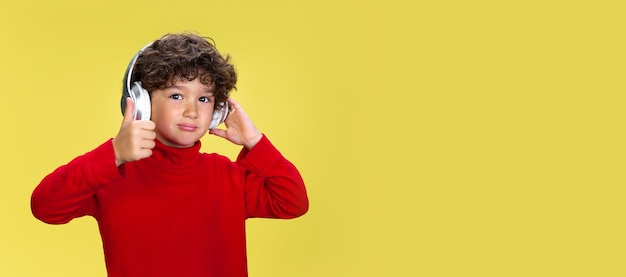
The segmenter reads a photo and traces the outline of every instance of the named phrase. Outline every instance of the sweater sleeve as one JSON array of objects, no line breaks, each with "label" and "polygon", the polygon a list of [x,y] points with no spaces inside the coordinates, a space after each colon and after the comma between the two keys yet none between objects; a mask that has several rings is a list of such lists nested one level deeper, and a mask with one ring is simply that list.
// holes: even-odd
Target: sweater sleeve
[{"label": "sweater sleeve", "polygon": [[31,197],[31,209],[34,216],[44,222],[52,224],[65,224],[74,218],[86,215],[93,215],[96,203],[95,194],[100,188],[107,184],[123,178],[115,162],[112,140],[108,141],[91,151],[74,159],[67,164],[60,167],[45,177],[34,190]]},{"label": "sweater sleeve", "polygon": [[250,151],[244,148],[237,158],[237,162],[247,170],[245,178],[245,196],[247,217],[279,218],[286,219],[298,217],[306,213],[309,207],[309,203],[304,182],[297,168],[280,153],[268,139],[264,134],[262,138]]}]

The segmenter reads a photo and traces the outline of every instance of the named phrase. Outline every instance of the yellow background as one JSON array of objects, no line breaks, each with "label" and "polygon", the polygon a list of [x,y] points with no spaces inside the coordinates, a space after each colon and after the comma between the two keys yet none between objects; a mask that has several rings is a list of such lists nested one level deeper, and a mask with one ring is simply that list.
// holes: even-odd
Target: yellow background
[{"label": "yellow background", "polygon": [[[231,54],[241,79],[234,95],[262,131],[299,167],[308,185],[311,208],[306,216],[290,221],[248,220],[249,274],[255,276],[626,276],[625,177],[625,8],[621,1],[387,1],[331,0],[301,1],[69,1],[0,0],[0,154],[0,276],[106,276],[97,223],[91,218],[81,218],[60,226],[47,225],[31,217],[29,195],[43,176],[116,134],[122,118],[119,109],[121,78],[130,58],[140,47],[168,32],[193,31],[215,38],[219,50]],[[233,158],[238,148],[212,137],[205,137],[203,151],[223,153]]]}]

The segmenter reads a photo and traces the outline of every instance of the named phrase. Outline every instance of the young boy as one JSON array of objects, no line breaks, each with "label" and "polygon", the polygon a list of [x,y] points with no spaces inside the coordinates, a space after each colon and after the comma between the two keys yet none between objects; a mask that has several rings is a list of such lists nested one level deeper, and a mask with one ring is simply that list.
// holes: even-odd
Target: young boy
[{"label": "young boy", "polygon": [[[135,120],[135,103],[129,98],[123,96],[124,118],[118,134],[93,150],[60,167],[43,179],[32,194],[31,207],[35,217],[49,224],[64,224],[75,218],[88,215],[97,219],[102,240],[108,277],[123,276],[247,276],[245,219],[255,217],[288,219],[303,215],[308,209],[308,199],[302,178],[295,166],[285,158],[255,126],[237,102],[229,97],[229,92],[235,87],[236,75],[228,56],[223,57],[210,42],[196,34],[166,34],[139,52],[136,61],[130,63],[126,78],[149,92],[150,120]],[[224,156],[199,152],[201,145],[200,139],[207,131],[243,147],[235,163]],[[225,123],[226,129],[208,129],[215,111],[221,110],[225,104],[230,107]]]}]

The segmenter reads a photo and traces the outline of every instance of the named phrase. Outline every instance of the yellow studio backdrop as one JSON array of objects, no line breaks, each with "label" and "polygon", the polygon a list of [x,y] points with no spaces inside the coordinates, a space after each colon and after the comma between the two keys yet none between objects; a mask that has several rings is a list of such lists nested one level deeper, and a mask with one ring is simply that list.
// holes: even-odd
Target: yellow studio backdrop
[{"label": "yellow studio backdrop", "polygon": [[[145,44],[169,32],[192,31],[214,38],[219,50],[231,54],[241,79],[234,94],[260,129],[299,167],[308,185],[311,209],[304,217],[289,221],[254,219],[247,221],[250,276],[626,276],[626,247],[624,170],[626,163],[624,122],[626,71],[624,30],[626,9],[620,1],[306,1],[68,1],[0,0],[0,74],[3,99],[0,103],[0,276],[106,276],[97,222],[88,216],[57,227],[39,222],[30,214],[30,193],[45,175],[116,134],[121,121],[119,103],[122,75],[132,55]],[[203,151],[222,153],[234,158],[239,148],[212,137],[204,137]]]}]

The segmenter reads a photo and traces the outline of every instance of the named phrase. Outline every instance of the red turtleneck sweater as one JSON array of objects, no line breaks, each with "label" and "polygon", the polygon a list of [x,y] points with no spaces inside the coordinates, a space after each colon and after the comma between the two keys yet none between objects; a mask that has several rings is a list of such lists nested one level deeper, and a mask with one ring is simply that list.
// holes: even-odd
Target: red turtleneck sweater
[{"label": "red turtleneck sweater", "polygon": [[151,157],[116,167],[112,140],[60,167],[44,178],[32,194],[31,205],[34,217],[51,224],[64,224],[77,217],[89,215],[97,219],[102,239],[107,270],[110,277],[125,276],[221,276],[247,276],[245,237],[245,219],[255,217],[288,219],[303,215],[308,209],[308,200],[303,180],[294,165],[284,158],[265,136],[249,151],[244,148],[235,162],[216,154],[200,153],[200,141],[193,147],[182,149],[168,147],[158,142]]}]

